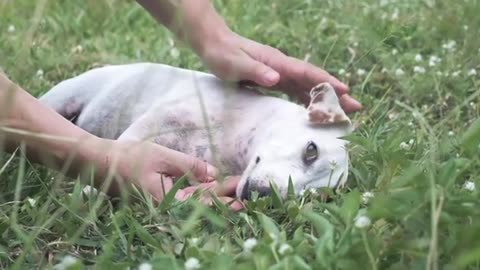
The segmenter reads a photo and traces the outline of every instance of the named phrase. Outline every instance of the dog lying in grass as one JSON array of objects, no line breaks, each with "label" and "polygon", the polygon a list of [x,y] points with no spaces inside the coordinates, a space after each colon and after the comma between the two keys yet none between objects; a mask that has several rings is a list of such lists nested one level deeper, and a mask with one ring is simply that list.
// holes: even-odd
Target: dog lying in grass
[{"label": "dog lying in grass", "polygon": [[286,197],[290,178],[296,195],[308,188],[337,187],[346,183],[348,172],[348,154],[343,137],[352,131],[352,123],[340,106],[339,101],[332,86],[326,83],[319,84],[310,91],[310,103],[307,108],[280,98],[264,95],[254,89],[221,81],[211,74],[152,63],[138,63],[123,65],[114,65],[93,69],[73,78],[61,82],[39,99],[83,129],[100,137],[121,140],[148,140],[181,152],[201,158],[222,169],[228,175],[242,175],[235,194],[242,199],[249,199],[254,191],[263,197],[271,193],[271,184],[275,185],[282,197]]}]

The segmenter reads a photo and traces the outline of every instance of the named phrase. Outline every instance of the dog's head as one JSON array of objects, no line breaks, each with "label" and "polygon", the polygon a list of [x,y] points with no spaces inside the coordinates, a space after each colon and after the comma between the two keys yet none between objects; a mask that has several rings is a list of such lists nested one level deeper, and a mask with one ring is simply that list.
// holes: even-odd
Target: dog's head
[{"label": "dog's head", "polygon": [[273,126],[267,141],[263,141],[256,146],[255,153],[243,175],[236,191],[238,198],[249,199],[254,190],[261,196],[267,195],[271,192],[270,183],[276,184],[281,196],[285,197],[288,190],[289,177],[291,178],[297,195],[303,190],[311,188],[330,187],[338,187],[346,182],[348,174],[348,155],[346,147],[346,141],[339,138],[348,134],[352,131],[352,123],[339,104],[339,100],[332,86],[327,83],[322,83],[313,88],[310,93],[311,100],[306,112],[303,108],[300,113],[305,116],[304,120],[299,120],[299,115],[292,115],[290,119],[279,119],[278,124]]}]

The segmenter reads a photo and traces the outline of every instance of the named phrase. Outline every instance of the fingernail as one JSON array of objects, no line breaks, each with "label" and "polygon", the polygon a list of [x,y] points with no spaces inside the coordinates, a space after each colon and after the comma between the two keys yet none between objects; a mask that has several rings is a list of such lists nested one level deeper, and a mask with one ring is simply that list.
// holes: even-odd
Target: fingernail
[{"label": "fingernail", "polygon": [[272,70],[269,70],[263,74],[263,79],[266,84],[272,85],[276,83],[278,79],[278,73]]}]

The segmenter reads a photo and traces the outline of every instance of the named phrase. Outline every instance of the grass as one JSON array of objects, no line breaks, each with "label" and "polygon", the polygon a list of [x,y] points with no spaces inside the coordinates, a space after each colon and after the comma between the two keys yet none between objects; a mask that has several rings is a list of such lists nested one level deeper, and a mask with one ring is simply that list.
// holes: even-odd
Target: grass
[{"label": "grass", "polygon": [[[347,187],[326,202],[313,193],[298,199],[279,200],[274,197],[249,202],[245,211],[234,214],[220,207],[206,208],[192,201],[182,204],[171,201],[156,208],[146,201],[128,204],[82,193],[83,184],[65,180],[61,175],[31,164],[17,152],[14,158],[4,155],[0,164],[0,267],[13,269],[50,268],[76,258],[70,269],[136,269],[143,263],[148,263],[155,269],[182,269],[196,258],[203,269],[480,269],[480,193],[471,184],[480,184],[479,144],[480,140],[479,103],[480,75],[474,75],[472,69],[480,73],[480,0],[451,1],[418,0],[316,1],[246,1],[214,1],[218,9],[235,31],[252,39],[275,46],[290,55],[321,65],[350,85],[352,94],[364,104],[365,110],[351,117],[360,126],[349,139],[351,143],[351,171]],[[204,70],[198,58],[187,49],[178,45],[167,31],[155,23],[144,10],[131,1],[98,0],[78,1],[0,1],[0,64],[10,78],[35,95],[41,94],[57,83],[99,64],[151,61]],[[442,59],[433,66],[429,65],[431,55]],[[375,195],[367,202],[362,199],[366,191]]]}]

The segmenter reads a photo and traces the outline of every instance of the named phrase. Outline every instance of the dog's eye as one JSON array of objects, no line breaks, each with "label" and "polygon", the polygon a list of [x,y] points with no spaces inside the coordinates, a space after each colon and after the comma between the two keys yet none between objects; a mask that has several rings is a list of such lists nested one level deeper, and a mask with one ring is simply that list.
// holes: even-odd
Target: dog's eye
[{"label": "dog's eye", "polygon": [[309,142],[306,147],[303,154],[303,160],[306,164],[310,164],[318,158],[318,151],[317,147],[314,142]]}]

